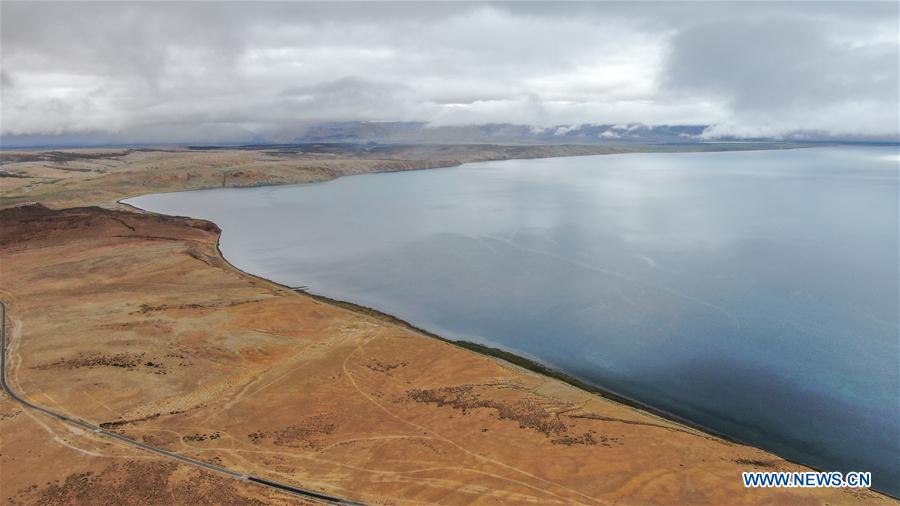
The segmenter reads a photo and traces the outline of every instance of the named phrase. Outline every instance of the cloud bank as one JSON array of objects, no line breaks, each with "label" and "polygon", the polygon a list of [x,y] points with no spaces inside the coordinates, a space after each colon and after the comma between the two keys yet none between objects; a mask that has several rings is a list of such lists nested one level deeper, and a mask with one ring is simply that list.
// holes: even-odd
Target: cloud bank
[{"label": "cloud bank", "polygon": [[4,1],[0,6],[0,87],[0,129],[3,135],[121,135],[148,142],[286,138],[306,124],[327,121],[423,121],[435,125],[515,123],[544,127],[588,123],[623,124],[712,124],[706,136],[778,136],[798,131],[868,137],[897,137],[900,84],[900,29],[897,3],[775,3],[527,3],[523,4],[375,3],[31,3]]}]

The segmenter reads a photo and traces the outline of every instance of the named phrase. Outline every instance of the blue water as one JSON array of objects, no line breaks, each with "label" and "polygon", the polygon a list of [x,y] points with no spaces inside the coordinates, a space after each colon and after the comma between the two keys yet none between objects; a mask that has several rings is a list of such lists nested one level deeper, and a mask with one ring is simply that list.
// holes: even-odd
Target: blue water
[{"label": "blue water", "polygon": [[237,267],[288,285],[377,308],[445,336],[498,346],[536,359],[591,382],[783,456],[823,469],[872,471],[876,488],[900,496],[900,369],[898,213],[898,151],[895,147],[682,154],[633,154],[481,163],[436,170],[355,176],[318,184],[149,195],[127,201],[146,210],[210,219],[222,226],[222,252]]}]

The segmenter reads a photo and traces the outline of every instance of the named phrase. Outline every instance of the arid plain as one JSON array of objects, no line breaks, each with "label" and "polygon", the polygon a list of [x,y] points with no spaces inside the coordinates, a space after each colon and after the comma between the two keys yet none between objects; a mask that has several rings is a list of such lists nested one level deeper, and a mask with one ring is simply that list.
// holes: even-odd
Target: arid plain
[{"label": "arid plain", "polygon": [[[872,491],[833,489],[744,489],[741,471],[805,469],[766,452],[727,441],[494,358],[450,344],[374,314],[309,296],[234,269],[218,253],[218,226],[205,221],[145,214],[117,203],[119,199],[145,193],[214,187],[313,182],[356,173],[438,167],[479,160],[624,152],[630,149],[566,146],[503,147],[478,146],[362,148],[321,145],[300,149],[234,150],[87,150],[4,152],[0,220],[0,295],[9,307],[9,384],[23,398],[146,443],[242,472],[365,503],[377,504],[464,503],[521,504],[874,504],[895,502]],[[300,498],[167,459],[57,421],[25,407],[4,395],[0,401],[0,494],[5,504],[158,504],[303,503]]]}]

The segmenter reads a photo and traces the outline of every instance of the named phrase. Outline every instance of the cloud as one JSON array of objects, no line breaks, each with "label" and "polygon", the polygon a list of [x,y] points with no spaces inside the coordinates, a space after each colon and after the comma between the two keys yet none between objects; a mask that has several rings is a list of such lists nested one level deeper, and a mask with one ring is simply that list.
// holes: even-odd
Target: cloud
[{"label": "cloud", "polygon": [[900,59],[896,37],[872,38],[836,20],[767,17],[759,19],[723,21],[691,27],[673,37],[664,75],[666,88],[684,97],[704,97],[720,104],[727,114],[711,132],[715,134],[770,135],[793,130],[821,130],[844,133],[881,133],[896,132],[898,121],[898,74],[897,63]]},{"label": "cloud", "polygon": [[589,123],[618,124],[714,124],[708,135],[781,135],[797,129],[863,135],[897,135],[898,7],[892,3],[594,3],[262,3],[55,3],[6,1],[0,4],[1,134],[112,134],[129,138],[144,136],[184,141],[207,129],[214,137],[281,136],[311,122],[354,120],[424,121],[437,125],[513,122],[543,127]]}]

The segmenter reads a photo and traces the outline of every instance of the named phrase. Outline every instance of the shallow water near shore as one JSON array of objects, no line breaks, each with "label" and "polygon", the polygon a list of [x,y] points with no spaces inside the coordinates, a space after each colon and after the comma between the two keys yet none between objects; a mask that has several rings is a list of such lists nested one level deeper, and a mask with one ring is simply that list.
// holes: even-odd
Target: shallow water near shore
[{"label": "shallow water near shore", "polygon": [[872,471],[876,489],[900,496],[900,381],[898,171],[897,148],[828,148],[775,151],[616,155],[477,163],[446,169],[356,176],[310,185],[210,190],[142,196],[125,202],[150,211],[212,220],[222,228],[221,251],[236,267],[281,283],[382,310],[446,337],[484,343],[528,356],[579,378],[796,461],[827,470]]}]

